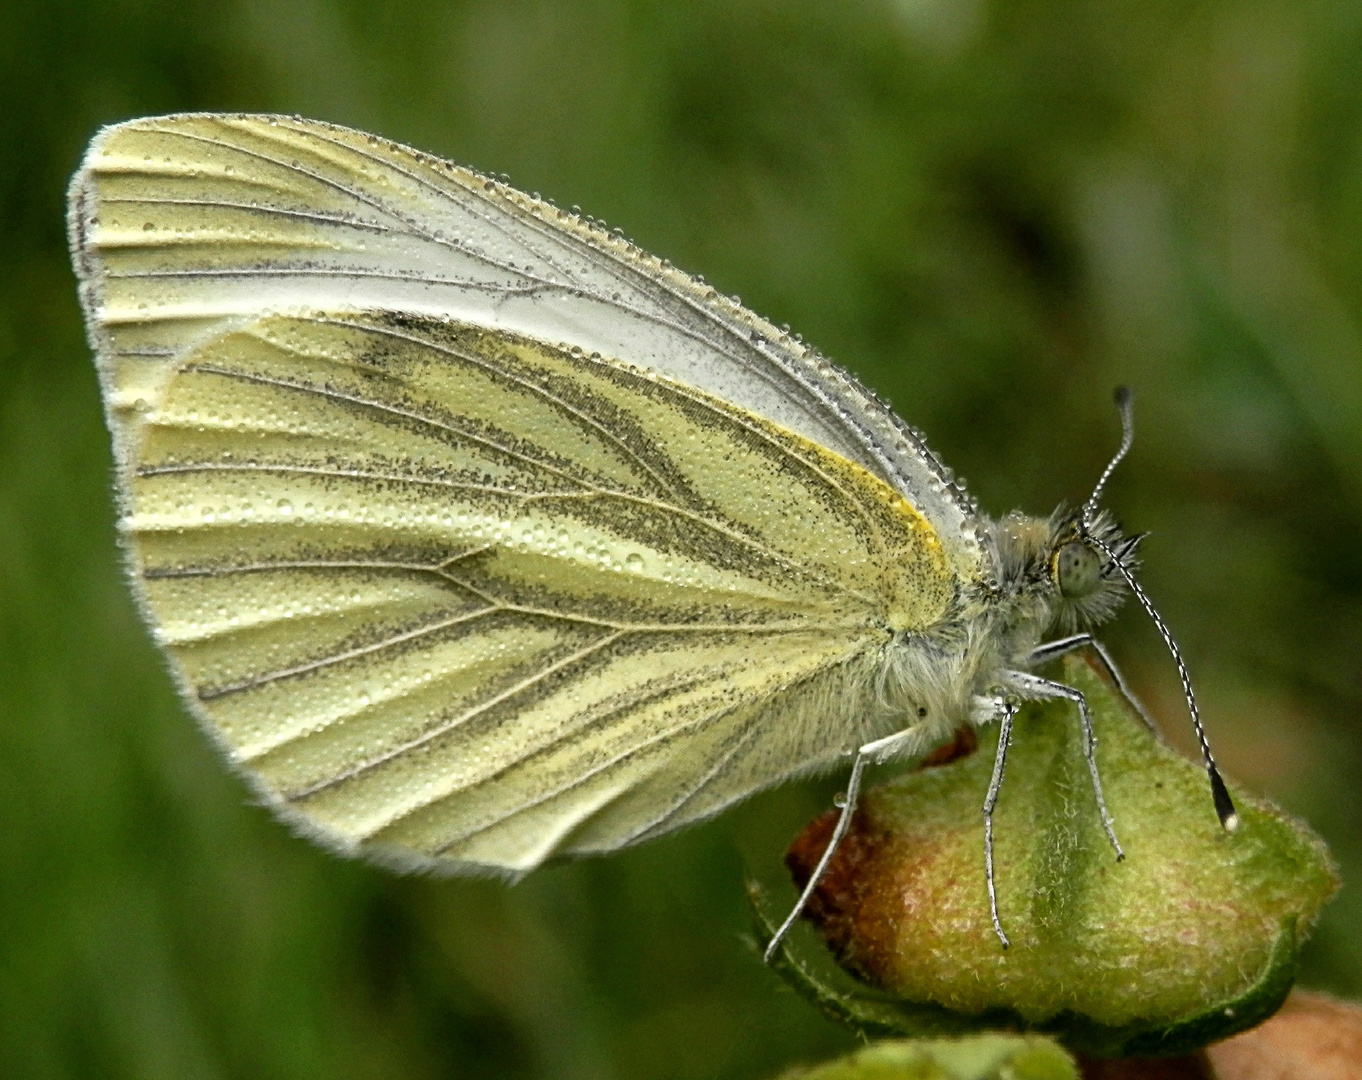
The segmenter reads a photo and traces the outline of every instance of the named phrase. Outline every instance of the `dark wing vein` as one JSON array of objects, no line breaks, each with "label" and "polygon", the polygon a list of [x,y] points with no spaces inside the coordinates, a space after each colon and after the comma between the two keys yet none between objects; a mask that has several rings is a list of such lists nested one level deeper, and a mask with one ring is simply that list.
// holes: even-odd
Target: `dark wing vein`
[{"label": "dark wing vein", "polygon": [[[571,282],[575,277],[570,270],[560,265],[547,253],[527,247],[521,238],[511,233],[504,223],[491,214],[482,211],[478,204],[486,204],[488,200],[456,183],[465,198],[460,198],[447,187],[406,169],[396,162],[368,152],[361,147],[351,145],[329,136],[325,131],[312,129],[307,133],[320,141],[367,159],[405,177],[441,198],[456,202],[463,211],[482,221],[511,242],[530,251],[534,257],[552,267]],[[489,265],[507,269],[506,265],[482,252],[467,252]],[[515,272],[547,284],[557,284],[511,265]]]},{"label": "dark wing vein", "polygon": [[423,638],[451,627],[476,621],[503,609],[494,606],[448,618],[432,624],[396,634],[379,641],[290,667],[254,676],[246,680],[209,689],[198,689],[198,697],[202,702],[212,701],[287,678],[303,675],[364,656],[375,654],[399,645]]},{"label": "dark wing vein", "polygon": [[[457,248],[457,244],[436,237],[380,200],[310,169],[297,162],[287,162],[240,144],[175,128],[166,128],[163,133],[168,136],[209,145],[272,165],[286,172],[300,174],[353,200],[396,220],[404,226],[408,234],[441,246]],[[264,132],[247,132],[266,142]]]},{"label": "dark wing vein", "polygon": [[186,365],[185,371],[198,371],[317,396],[327,400],[343,402],[421,424],[482,446],[493,451],[551,473],[571,483],[594,490],[602,490],[532,456],[515,451],[492,440],[438,420],[422,413],[325,387],[204,364]]},{"label": "dark wing vein", "polygon": [[539,670],[533,674],[456,717],[438,725],[422,735],[346,771],[284,796],[290,801],[299,801],[361,775],[387,762],[402,756],[426,744],[497,706],[532,688],[545,679],[585,659],[623,637],[626,631],[616,631]]},{"label": "dark wing vein", "polygon": [[[451,286],[478,292],[495,293],[500,296],[520,295],[529,297],[547,287],[539,284],[513,285],[439,276],[412,271],[345,267],[280,267],[247,267],[221,270],[182,269],[109,272],[106,277],[118,280],[141,279],[201,279],[258,277],[263,278],[351,278],[398,281],[415,284]],[[160,316],[154,320],[148,320],[129,313],[122,316],[109,316],[101,320],[110,325],[182,318],[193,319],[196,315]]]},{"label": "dark wing vein", "polygon": [[329,324],[374,333],[410,343],[457,359],[508,380],[584,423],[608,443],[614,446],[648,476],[658,487],[665,496],[681,501],[669,483],[620,438],[591,416],[572,405],[547,389],[477,356],[424,338],[383,327],[368,326],[343,320],[324,320]]},{"label": "dark wing vein", "polygon": [[247,473],[254,472],[287,475],[305,475],[339,479],[369,480],[445,488],[452,490],[525,497],[545,497],[579,495],[583,492],[536,492],[529,496],[515,488],[476,484],[431,477],[425,477],[365,470],[315,466],[301,466],[253,463],[228,463],[207,462],[203,463],[148,466],[139,466],[135,473],[140,477],[209,472],[232,473]]},{"label": "dark wing vein", "polygon": [[[658,743],[701,729],[740,707],[740,703],[720,706],[675,727],[669,728],[623,750],[595,767],[576,774],[570,781],[527,801],[483,825],[477,826],[448,841],[432,853],[437,856],[483,832],[500,825],[514,816],[551,801],[618,767]],[[564,740],[559,739],[507,765],[516,764],[550,752]],[[606,808],[609,802],[592,810],[592,817]],[[455,796],[476,786],[471,785],[450,793]],[[645,702],[630,702],[626,709],[635,708]],[[672,694],[689,687],[682,686],[666,691]],[[569,738],[579,733],[575,731],[563,738]]]},{"label": "dark wing vein", "polygon": [[390,227],[379,223],[316,211],[301,211],[282,207],[226,200],[145,196],[133,197],[107,196],[102,200],[108,204],[165,205],[209,207],[244,211],[253,215],[283,217],[319,223],[337,225],[380,233],[394,232]]},{"label": "dark wing vein", "polygon": [[415,571],[440,575],[443,567],[478,551],[486,550],[490,545],[483,545],[474,551],[461,553],[442,563],[433,565],[367,559],[357,560],[330,559],[314,560],[288,560],[221,566],[152,569],[142,570],[142,576],[147,580],[161,580],[202,577],[210,578],[240,573],[251,573],[298,569],[369,569]]},{"label": "dark wing vein", "polygon": [[740,750],[747,746],[755,733],[762,729],[755,720],[751,720],[719,758],[690,787],[686,794],[659,816],[634,830],[622,843],[627,844],[634,843],[654,832],[665,831],[669,822],[674,820],[733,760]]}]

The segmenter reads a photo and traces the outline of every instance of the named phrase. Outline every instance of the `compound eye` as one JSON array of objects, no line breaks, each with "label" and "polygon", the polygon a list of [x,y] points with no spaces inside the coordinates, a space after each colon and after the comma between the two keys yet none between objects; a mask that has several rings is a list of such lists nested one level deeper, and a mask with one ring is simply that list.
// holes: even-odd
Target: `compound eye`
[{"label": "compound eye", "polygon": [[1078,598],[1090,594],[1101,585],[1102,562],[1098,554],[1085,544],[1075,542],[1067,544],[1060,549],[1055,556],[1052,568],[1052,575],[1061,595],[1067,598]]}]

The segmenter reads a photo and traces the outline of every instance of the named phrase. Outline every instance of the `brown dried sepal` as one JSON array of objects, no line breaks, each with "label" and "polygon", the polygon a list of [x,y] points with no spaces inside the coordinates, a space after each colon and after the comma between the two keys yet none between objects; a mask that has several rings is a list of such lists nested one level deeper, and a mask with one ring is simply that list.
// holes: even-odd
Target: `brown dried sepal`
[{"label": "brown dried sepal", "polygon": [[[911,887],[902,880],[912,870],[894,849],[889,831],[872,825],[868,816],[860,810],[854,812],[847,832],[802,915],[816,927],[842,965],[874,983],[886,964],[896,932],[889,913],[872,901],[889,886],[892,895],[898,895],[898,890],[884,879],[890,873],[903,887]],[[814,819],[794,840],[786,852],[785,863],[797,888],[803,891],[834,830],[841,811],[831,811]],[[961,728],[951,742],[936,749],[921,762],[922,768],[943,766],[973,753],[979,744],[973,728]]]}]

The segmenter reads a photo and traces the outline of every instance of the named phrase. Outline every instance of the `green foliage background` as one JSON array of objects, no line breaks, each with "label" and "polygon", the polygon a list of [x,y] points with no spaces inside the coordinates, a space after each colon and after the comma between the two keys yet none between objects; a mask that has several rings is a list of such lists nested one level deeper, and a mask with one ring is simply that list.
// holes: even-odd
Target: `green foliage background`
[{"label": "green foliage background", "polygon": [[[1082,499],[1117,437],[1109,391],[1120,380],[1137,388],[1139,439],[1109,495],[1128,527],[1151,530],[1144,580],[1191,658],[1213,741],[1229,773],[1310,820],[1334,847],[1346,882],[1304,960],[1310,986],[1361,993],[1362,564],[1362,8],[1349,0],[866,0],[790,2],[251,0],[20,3],[0,9],[0,1064],[5,1077],[291,1077],[759,1077],[854,1045],[786,991],[742,948],[745,867],[773,876],[786,841],[832,795],[836,780],[773,792],[703,827],[608,859],[544,869],[520,884],[402,879],[320,854],[252,807],[183,714],[121,583],[108,490],[109,453],[63,241],[64,184],[98,124],[185,108],[299,112],[371,130],[490,171],[598,216],[804,335],[892,399],[996,513]],[[1147,622],[1129,610],[1106,637],[1173,739],[1188,742],[1175,676]]]}]

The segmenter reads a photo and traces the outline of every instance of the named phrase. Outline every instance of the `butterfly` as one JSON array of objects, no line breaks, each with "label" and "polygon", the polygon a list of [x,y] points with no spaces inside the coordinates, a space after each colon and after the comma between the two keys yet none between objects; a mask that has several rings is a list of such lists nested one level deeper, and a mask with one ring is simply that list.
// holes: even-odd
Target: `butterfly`
[{"label": "butterfly", "polygon": [[[197,114],[133,120],[97,134],[70,188],[69,240],[114,446],[119,527],[132,589],[190,711],[255,793],[294,829],[334,850],[402,868],[518,876],[552,857],[610,852],[701,820],[771,784],[853,763],[842,816],[822,866],[845,830],[867,763],[922,754],[966,724],[1011,723],[1018,701],[1066,697],[1078,708],[1101,820],[1120,853],[1102,798],[1087,707],[1080,692],[1034,673],[1047,659],[1090,646],[1125,686],[1090,632],[1131,592],[1154,614],[1133,575],[1138,537],[1123,537],[1097,499],[1131,439],[1127,395],[1123,446],[1082,509],[988,519],[915,431],[851,377],[787,332],[595,222],[489,177],[359,131],[285,116]],[[986,808],[986,871],[993,894],[991,817],[1008,740],[1005,730]],[[1222,824],[1237,820],[1203,738],[1201,744]]]}]

